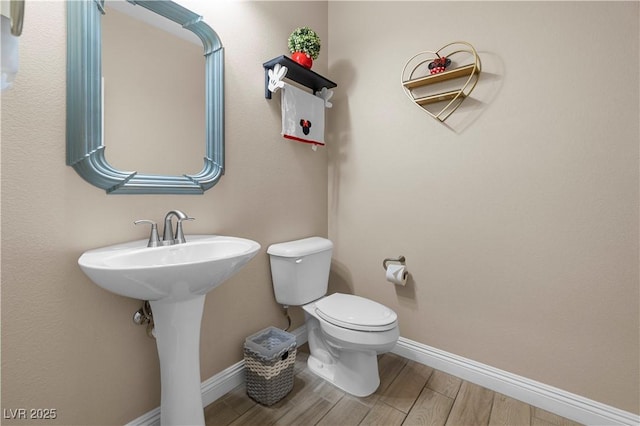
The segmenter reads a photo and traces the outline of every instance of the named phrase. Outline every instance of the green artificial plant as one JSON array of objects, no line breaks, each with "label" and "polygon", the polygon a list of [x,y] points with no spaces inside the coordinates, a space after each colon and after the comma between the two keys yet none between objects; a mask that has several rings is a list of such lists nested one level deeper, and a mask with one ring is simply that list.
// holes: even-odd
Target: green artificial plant
[{"label": "green artificial plant", "polygon": [[321,39],[314,31],[307,27],[301,27],[294,30],[289,37],[288,42],[288,47],[291,53],[297,52],[301,52],[306,54],[314,60],[318,58],[321,46]]}]

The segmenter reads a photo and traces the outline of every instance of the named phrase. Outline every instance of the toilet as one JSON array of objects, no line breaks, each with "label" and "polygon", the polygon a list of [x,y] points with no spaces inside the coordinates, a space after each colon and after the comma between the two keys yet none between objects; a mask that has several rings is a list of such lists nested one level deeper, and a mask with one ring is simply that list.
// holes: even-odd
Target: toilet
[{"label": "toilet", "polygon": [[328,283],[333,244],[330,240],[318,236],[303,239],[271,245],[268,250],[275,296],[278,303],[287,306],[302,306],[304,311],[310,351],[308,366],[312,372],[348,393],[360,397],[368,396],[378,388],[380,382],[378,368],[377,355],[391,351],[400,336],[396,313],[388,307],[368,299],[353,295],[338,293],[327,295]]}]

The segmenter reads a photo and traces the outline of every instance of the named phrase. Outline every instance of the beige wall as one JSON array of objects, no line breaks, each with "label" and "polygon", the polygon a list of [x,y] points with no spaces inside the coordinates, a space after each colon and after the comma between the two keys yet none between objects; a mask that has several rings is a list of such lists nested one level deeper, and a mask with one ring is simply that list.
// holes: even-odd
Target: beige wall
[{"label": "beige wall", "polygon": [[[121,424],[159,406],[159,371],[155,345],[130,318],[141,302],[112,295],[92,284],[76,266],[77,257],[86,249],[147,236],[131,222],[139,217],[160,220],[167,210],[179,207],[198,219],[188,225],[188,232],[231,234],[258,240],[264,248],[240,273],[208,296],[203,321],[201,360],[203,380],[240,360],[243,337],[268,325],[286,325],[272,296],[266,247],[273,242],[328,232],[336,244],[331,287],[376,299],[398,310],[403,336],[633,412],[638,410],[638,3],[508,3],[188,2],[218,32],[226,48],[226,173],[218,185],[202,196],[109,196],[82,181],[65,163],[65,7],[61,2],[28,2],[28,17],[21,43],[21,68],[15,87],[2,95],[2,408],[57,408],[59,424]],[[314,68],[339,84],[328,120],[329,153],[280,139],[279,100],[264,101],[262,62],[286,52],[286,38],[294,27],[307,24],[319,31],[325,46]],[[472,102],[452,117],[453,131],[441,125],[409,103],[399,85],[400,69],[411,55],[458,39],[469,40],[480,50],[484,71]],[[383,257],[405,254],[412,274],[409,286],[399,289],[385,283],[380,266]],[[615,58],[616,70],[602,71],[599,61],[608,56]],[[302,323],[297,309],[294,327]]]},{"label": "beige wall", "polygon": [[[202,328],[201,373],[204,380],[241,359],[244,337],[269,325],[287,326],[273,297],[266,248],[271,243],[312,235],[327,235],[327,150],[312,151],[308,145],[284,140],[280,135],[279,99],[265,100],[262,62],[287,52],[286,38],[296,26],[308,24],[327,40],[327,4],[323,2],[197,2],[192,5],[218,33],[225,47],[226,131],[226,172],[219,184],[202,196],[111,196],[83,181],[65,162],[65,94],[66,22],[64,2],[27,2],[27,18],[20,42],[21,68],[13,89],[2,94],[2,408],[57,408],[59,424],[123,424],[160,405],[159,370],[155,342],[146,337],[144,328],[132,324],[131,317],[141,302],[110,294],[90,282],[75,263],[83,250],[147,236],[148,230],[134,227],[133,220],[146,217],[160,221],[168,210],[178,207],[197,219],[186,226],[186,233],[219,233],[251,238],[262,244],[262,250],[240,273],[207,296]],[[327,73],[327,51],[323,52],[314,67],[321,73]],[[297,311],[294,326],[301,325],[301,315]]]},{"label": "beige wall", "polygon": [[[638,2],[329,2],[329,74],[339,85],[329,120],[331,127],[329,170],[329,235],[335,243],[333,286],[386,303],[398,311],[402,336],[632,412],[639,413],[639,299],[638,268],[639,21]],[[484,70],[477,88],[467,103],[452,116],[450,129],[418,110],[403,94],[399,76],[405,62],[419,51],[434,50],[455,40],[468,40],[478,49]],[[384,257],[405,255],[412,279],[405,289],[385,283],[381,262]]]}]

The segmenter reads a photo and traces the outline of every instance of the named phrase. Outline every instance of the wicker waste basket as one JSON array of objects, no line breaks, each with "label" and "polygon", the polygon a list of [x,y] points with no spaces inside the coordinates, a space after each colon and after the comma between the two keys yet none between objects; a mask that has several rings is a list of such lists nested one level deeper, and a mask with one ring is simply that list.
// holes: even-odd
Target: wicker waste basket
[{"label": "wicker waste basket", "polygon": [[256,401],[267,406],[272,405],[284,398],[293,388],[293,374],[296,351],[296,339],[294,335],[274,327],[269,327],[246,338],[244,346],[246,385],[247,394]]}]

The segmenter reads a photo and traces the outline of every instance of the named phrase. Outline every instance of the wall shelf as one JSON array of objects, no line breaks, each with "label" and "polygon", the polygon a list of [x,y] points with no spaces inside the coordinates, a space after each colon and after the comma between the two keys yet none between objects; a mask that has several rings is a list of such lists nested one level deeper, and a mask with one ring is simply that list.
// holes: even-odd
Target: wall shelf
[{"label": "wall shelf", "polygon": [[311,89],[314,93],[321,90],[325,86],[328,90],[337,86],[337,84],[313,71],[302,66],[295,62],[287,56],[283,55],[263,63],[265,74],[265,99],[272,99],[271,92],[267,88],[269,80],[268,71],[274,67],[277,64],[287,67],[288,71],[285,77],[302,85]]},{"label": "wall shelf", "polygon": [[465,66],[446,71],[440,73],[406,81],[403,82],[404,88],[411,89],[458,78],[467,77],[467,78],[476,72],[480,73],[475,64],[470,64]]},{"label": "wall shelf", "polygon": [[[470,94],[476,86],[481,72],[480,60],[474,47],[466,42],[460,41],[445,45],[435,52],[431,51],[420,52],[408,60],[403,69],[401,79],[402,86],[408,98],[422,110],[441,122],[445,121],[462,103]],[[427,65],[434,60],[443,58],[450,59],[455,68],[432,74]]]},{"label": "wall shelf", "polygon": [[443,93],[416,98],[415,97],[414,102],[421,106],[444,101],[450,101],[459,97],[463,98],[466,96],[461,90],[452,91]]}]

